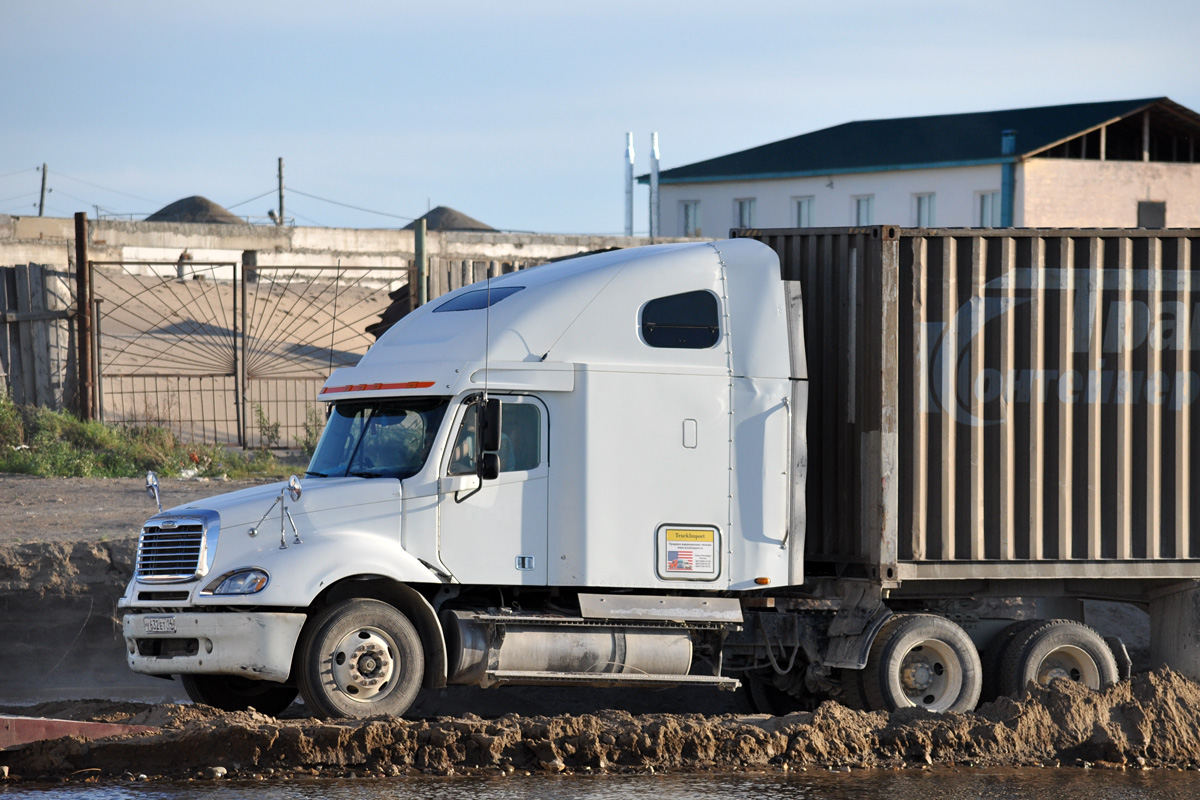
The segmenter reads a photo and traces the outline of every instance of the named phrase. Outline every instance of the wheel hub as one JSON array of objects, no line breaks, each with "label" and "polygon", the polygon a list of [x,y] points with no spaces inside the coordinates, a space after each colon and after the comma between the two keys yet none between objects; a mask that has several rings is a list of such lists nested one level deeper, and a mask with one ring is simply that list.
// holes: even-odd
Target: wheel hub
[{"label": "wheel hub", "polygon": [[369,629],[362,629],[350,633],[342,639],[334,650],[331,661],[333,679],[336,686],[348,696],[359,701],[370,701],[388,690],[397,666],[391,654],[394,650],[381,632]]},{"label": "wheel hub", "polygon": [[1037,674],[1039,683],[1046,686],[1052,681],[1059,678],[1084,684],[1093,689],[1100,689],[1100,680],[1099,669],[1091,656],[1079,647],[1064,645],[1050,652],[1039,666]]},{"label": "wheel hub", "polygon": [[923,660],[910,660],[905,663],[902,672],[902,685],[907,693],[922,692],[926,690],[934,683],[934,671],[930,665]]},{"label": "wheel hub", "polygon": [[949,646],[939,640],[924,640],[913,647],[903,656],[897,675],[901,691],[913,705],[941,712],[953,702],[961,687],[961,673],[953,667],[956,662]]}]

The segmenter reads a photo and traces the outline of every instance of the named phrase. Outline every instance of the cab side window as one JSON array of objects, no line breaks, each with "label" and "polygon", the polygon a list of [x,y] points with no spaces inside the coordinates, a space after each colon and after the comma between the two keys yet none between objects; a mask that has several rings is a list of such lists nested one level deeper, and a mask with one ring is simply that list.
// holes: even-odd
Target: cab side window
[{"label": "cab side window", "polygon": [[476,402],[466,408],[451,454],[451,458],[448,470],[448,475],[458,475],[475,473],[476,453],[476,445],[478,441],[478,414],[479,406]]},{"label": "cab side window", "polygon": [[641,330],[643,341],[652,348],[707,349],[716,344],[719,338],[719,314],[717,297],[710,291],[694,291],[655,299],[646,303],[641,314]]},{"label": "cab side window", "polygon": [[[501,473],[531,470],[539,466],[541,450],[540,435],[540,411],[537,405],[530,403],[503,402],[501,414],[502,421],[499,456]],[[466,411],[453,447],[448,471],[449,475],[471,474],[475,471],[476,449],[479,440],[478,429],[479,404],[472,404]]]},{"label": "cab side window", "polygon": [[540,417],[539,408],[531,403],[502,403],[502,414],[501,448],[499,452],[501,472],[522,471],[534,469],[540,464]]}]

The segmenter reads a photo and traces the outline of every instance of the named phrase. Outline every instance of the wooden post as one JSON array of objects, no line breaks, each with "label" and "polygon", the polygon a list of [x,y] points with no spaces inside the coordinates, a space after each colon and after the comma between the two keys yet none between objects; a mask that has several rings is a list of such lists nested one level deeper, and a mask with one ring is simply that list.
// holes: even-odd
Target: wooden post
[{"label": "wooden post", "polygon": [[78,367],[78,411],[80,419],[87,421],[93,419],[92,396],[92,374],[91,309],[92,293],[90,269],[88,258],[87,233],[88,228],[86,212],[76,212],[74,216],[75,224],[76,268],[76,314],[78,337],[76,352]]},{"label": "wooden post", "polygon": [[102,324],[101,309],[102,299],[93,299],[92,304],[93,335],[92,339],[94,347],[93,353],[94,375],[93,410],[94,418],[103,423],[104,419],[102,354]]}]

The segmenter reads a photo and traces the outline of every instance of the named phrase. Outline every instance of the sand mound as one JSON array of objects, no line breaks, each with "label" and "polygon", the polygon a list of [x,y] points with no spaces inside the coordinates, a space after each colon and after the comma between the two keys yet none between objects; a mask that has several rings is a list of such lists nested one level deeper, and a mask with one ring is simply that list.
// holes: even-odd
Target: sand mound
[{"label": "sand mound", "polygon": [[105,721],[164,725],[159,733],[90,741],[70,737],[0,754],[15,779],[60,778],[85,769],[106,778],[128,773],[175,778],[201,777],[220,766],[230,775],[392,775],[412,772],[517,771],[573,772],[663,770],[719,770],[780,767],[897,767],[934,765],[1021,766],[1047,764],[1112,766],[1192,766],[1200,757],[1200,685],[1163,668],[1096,693],[1067,682],[1035,689],[1020,699],[1002,699],[974,713],[939,715],[913,709],[892,714],[860,712],[829,702],[810,713],[770,716],[633,715],[618,711],[574,716],[530,717],[511,714],[489,721],[474,716],[418,721],[379,718],[361,721],[280,720],[253,712],[222,713],[203,707],[98,703],[86,710]]}]

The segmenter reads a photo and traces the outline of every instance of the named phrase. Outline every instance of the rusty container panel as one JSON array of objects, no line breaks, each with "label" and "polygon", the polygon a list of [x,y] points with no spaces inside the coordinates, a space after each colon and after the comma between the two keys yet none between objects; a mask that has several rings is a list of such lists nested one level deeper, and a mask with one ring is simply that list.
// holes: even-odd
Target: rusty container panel
[{"label": "rusty container panel", "polygon": [[1200,279],[1200,230],[906,229],[880,226],[863,229],[736,231],[768,243],[780,254],[784,279],[801,282],[809,373],[806,574],[858,572],[878,579],[1021,578],[1200,578],[1200,519],[1190,499],[1200,486],[1190,455],[1200,433]]}]

